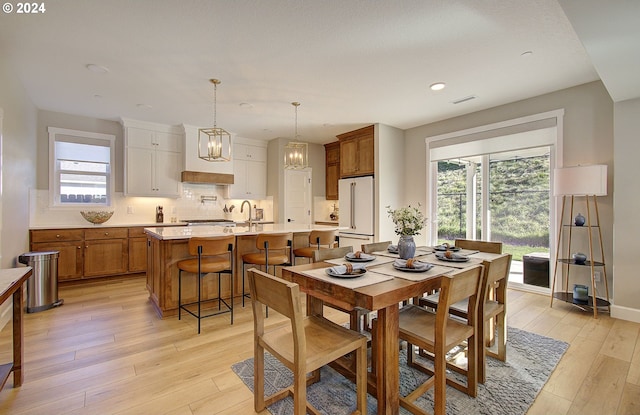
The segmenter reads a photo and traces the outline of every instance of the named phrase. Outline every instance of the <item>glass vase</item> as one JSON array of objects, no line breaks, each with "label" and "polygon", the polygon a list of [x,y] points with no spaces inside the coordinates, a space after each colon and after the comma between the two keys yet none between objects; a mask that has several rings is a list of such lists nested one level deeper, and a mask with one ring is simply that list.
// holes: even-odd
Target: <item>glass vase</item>
[{"label": "glass vase", "polygon": [[398,254],[401,259],[407,259],[415,257],[416,245],[413,236],[407,235],[401,235],[398,244]]}]

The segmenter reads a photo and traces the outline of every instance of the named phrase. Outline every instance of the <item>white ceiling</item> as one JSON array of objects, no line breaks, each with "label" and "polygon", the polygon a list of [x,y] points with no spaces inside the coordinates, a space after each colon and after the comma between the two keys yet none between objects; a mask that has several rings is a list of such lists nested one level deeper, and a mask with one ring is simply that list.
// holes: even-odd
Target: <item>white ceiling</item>
[{"label": "white ceiling", "polygon": [[[263,139],[293,136],[294,124],[293,100],[302,102],[298,112],[298,132],[302,141],[324,143],[334,141],[337,134],[377,122],[405,129],[600,79],[597,72],[557,0],[411,0],[389,1],[355,0],[262,0],[62,0],[45,2],[46,13],[21,16],[15,13],[0,15],[0,57],[9,60],[36,106],[41,109],[114,120],[121,117],[162,123],[210,126],[213,122],[213,88],[208,79],[218,77],[217,125],[245,137]],[[94,73],[85,68],[91,63],[108,67],[108,73]],[[429,89],[430,83],[445,81],[448,87],[436,93]],[[451,102],[472,95],[478,98],[457,105]]]}]

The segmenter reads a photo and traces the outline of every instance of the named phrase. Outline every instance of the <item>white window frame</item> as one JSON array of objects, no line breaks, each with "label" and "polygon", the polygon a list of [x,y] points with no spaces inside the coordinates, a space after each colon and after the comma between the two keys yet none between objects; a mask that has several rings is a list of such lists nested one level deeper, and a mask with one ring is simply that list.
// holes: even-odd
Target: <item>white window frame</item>
[{"label": "white window frame", "polygon": [[[49,141],[49,203],[50,207],[56,207],[60,208],[65,207],[107,207],[112,205],[114,190],[113,168],[115,163],[115,135],[75,130],[53,127],[48,127]],[[60,186],[60,173],[58,159],[56,153],[56,142],[63,141],[92,145],[102,145],[109,148],[110,158],[108,167],[106,170],[106,201],[103,203],[61,203]]]}]

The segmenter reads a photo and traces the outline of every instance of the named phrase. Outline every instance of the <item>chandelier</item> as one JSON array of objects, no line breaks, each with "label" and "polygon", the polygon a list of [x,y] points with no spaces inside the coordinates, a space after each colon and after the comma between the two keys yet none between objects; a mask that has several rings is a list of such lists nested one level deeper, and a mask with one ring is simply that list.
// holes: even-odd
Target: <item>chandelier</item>
[{"label": "chandelier", "polygon": [[209,79],[214,86],[213,123],[213,127],[209,128],[202,128],[198,130],[198,158],[211,162],[226,161],[231,161],[231,134],[225,130],[217,127],[216,119],[217,86],[221,83],[218,79]]},{"label": "chandelier", "polygon": [[298,129],[297,131],[298,123],[298,108],[300,105],[299,101],[290,103],[295,107],[295,122],[294,141],[289,142],[284,149],[284,169],[302,169],[308,167],[308,143],[298,142]]}]

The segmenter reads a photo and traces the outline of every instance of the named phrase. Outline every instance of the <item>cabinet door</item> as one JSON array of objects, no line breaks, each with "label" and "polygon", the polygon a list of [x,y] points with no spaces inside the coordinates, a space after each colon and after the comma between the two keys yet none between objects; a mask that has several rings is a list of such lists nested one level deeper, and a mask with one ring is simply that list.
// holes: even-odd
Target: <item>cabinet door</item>
[{"label": "cabinet door", "polygon": [[127,150],[127,170],[125,184],[125,194],[129,195],[144,196],[155,196],[154,189],[154,183],[152,174],[154,166],[154,150],[149,149],[129,147]]},{"label": "cabinet door", "polygon": [[58,251],[59,253],[57,265],[58,265],[58,281],[82,279],[83,273],[83,256],[82,241],[77,241],[73,242],[66,242],[32,243],[31,248],[32,251]]},{"label": "cabinet door", "polygon": [[233,171],[234,171],[234,184],[229,186],[228,193],[228,197],[234,199],[245,199],[247,196],[247,191],[248,169],[247,165],[251,162],[245,160],[235,159]]},{"label": "cabinet door", "polygon": [[249,161],[247,164],[247,197],[251,199],[262,199],[266,197],[266,188],[267,178],[266,180],[267,173],[266,162],[259,162]]},{"label": "cabinet door", "polygon": [[140,148],[153,149],[156,147],[154,133],[153,131],[139,128],[131,127],[126,127],[126,147],[136,147]]},{"label": "cabinet door", "polygon": [[84,264],[84,277],[113,275],[117,274],[126,273],[128,268],[128,243],[127,239],[104,239],[100,240],[93,240],[85,241]]},{"label": "cabinet door", "polygon": [[372,134],[371,136],[367,136],[358,138],[357,163],[358,163],[357,172],[360,175],[367,175],[374,174],[374,138]]},{"label": "cabinet door", "polygon": [[256,162],[267,162],[267,147],[256,146],[246,145],[246,153],[249,160]]},{"label": "cabinet door", "polygon": [[179,197],[179,184],[181,168],[181,153],[162,151],[155,151],[156,162],[154,168],[154,187],[156,196],[175,197]]},{"label": "cabinet door", "polygon": [[332,164],[326,166],[326,194],[325,198],[328,200],[338,200],[339,197],[338,192],[338,185],[340,173],[339,172],[339,164]]},{"label": "cabinet door", "polygon": [[145,272],[147,268],[147,237],[137,237],[135,238],[129,238],[128,245],[129,254],[128,269],[129,272]]},{"label": "cabinet door", "polygon": [[181,153],[183,151],[182,146],[182,136],[176,134],[161,132],[155,132],[154,140],[157,150],[175,152]]},{"label": "cabinet door", "polygon": [[345,140],[340,140],[340,175],[342,178],[346,177],[350,177],[357,174],[358,166],[358,143],[356,139],[349,139]]}]

